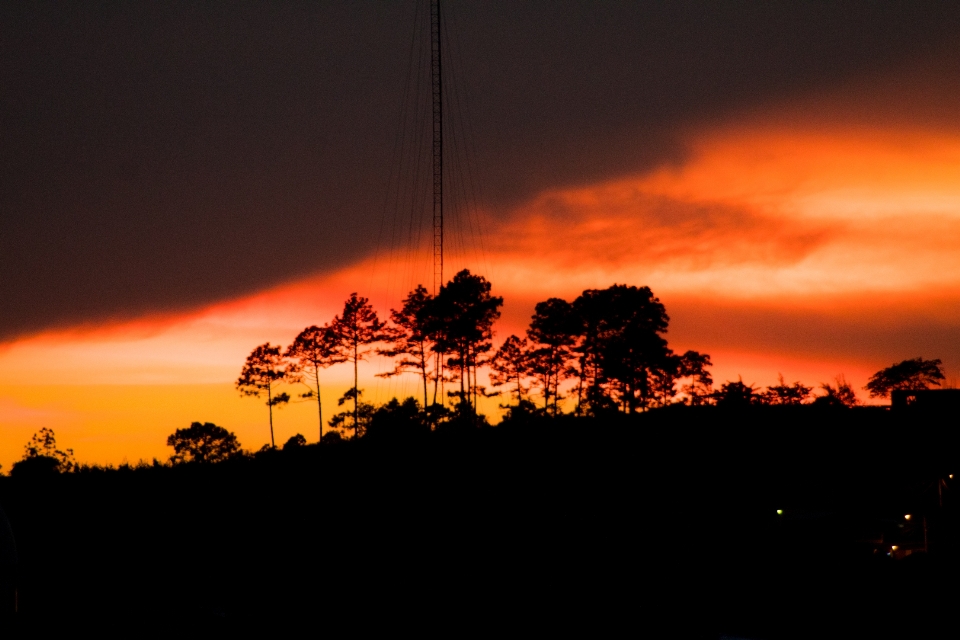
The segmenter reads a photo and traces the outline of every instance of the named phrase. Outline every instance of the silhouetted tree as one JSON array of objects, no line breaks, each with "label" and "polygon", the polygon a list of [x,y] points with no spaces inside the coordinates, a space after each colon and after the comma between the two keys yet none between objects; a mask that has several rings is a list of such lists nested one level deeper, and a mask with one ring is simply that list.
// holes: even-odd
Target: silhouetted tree
[{"label": "silhouetted tree", "polygon": [[360,400],[363,391],[353,388],[346,391],[338,400],[338,406],[342,406],[348,402],[352,401],[354,406],[352,411],[345,411],[335,414],[328,423],[330,427],[339,430],[353,429],[355,438],[363,437],[375,411],[375,406]]},{"label": "silhouetted tree", "polygon": [[208,463],[221,462],[239,454],[240,450],[240,445],[235,434],[217,425],[207,422],[203,423],[193,422],[188,429],[177,429],[167,440],[167,446],[173,447],[175,453],[171,458],[172,463],[191,462]]},{"label": "silhouetted tree", "polygon": [[821,383],[821,388],[826,394],[818,397],[814,400],[814,404],[818,406],[829,406],[852,407],[858,405],[859,401],[853,388],[846,380],[844,374],[839,374],[835,379],[835,386],[825,383]]},{"label": "silhouetted tree", "polygon": [[450,412],[446,419],[438,423],[437,428],[441,431],[447,433],[452,433],[470,431],[481,428],[490,426],[485,415],[478,413],[475,405],[469,402],[461,402],[456,404]]},{"label": "silhouetted tree", "polygon": [[48,456],[37,456],[23,459],[14,463],[11,468],[10,476],[17,477],[32,477],[52,475],[60,472],[60,462],[55,458]]},{"label": "silhouetted tree", "polygon": [[720,389],[714,393],[714,398],[717,406],[731,408],[740,408],[762,403],[762,396],[756,393],[756,390],[753,385],[747,385],[740,379],[735,382],[729,381],[723,384]]},{"label": "silhouetted tree", "polygon": [[575,412],[579,416],[585,405],[589,412],[595,415],[603,411],[616,410],[616,406],[605,390],[606,381],[601,366],[601,357],[604,333],[604,294],[599,290],[586,290],[574,301],[573,306],[580,323],[579,330],[579,342],[573,349],[578,355],[575,372],[571,372],[578,378],[577,389],[577,406]]},{"label": "silhouetted tree", "polygon": [[697,351],[689,350],[681,356],[679,377],[689,379],[689,383],[683,386],[681,390],[687,395],[689,404],[696,406],[706,404],[711,398],[713,391],[712,387],[713,379],[706,367],[713,366],[709,354],[701,354]]},{"label": "silhouetted tree", "polygon": [[511,335],[504,342],[489,362],[491,384],[495,387],[507,386],[511,394],[516,398],[518,405],[524,401],[524,394],[528,391],[523,383],[528,373],[528,347],[526,339]]},{"label": "silhouetted tree", "polygon": [[766,399],[766,404],[777,405],[798,405],[803,403],[811,394],[812,388],[808,387],[797,381],[791,385],[787,385],[782,374],[778,374],[779,385],[769,386],[764,394]]},{"label": "silhouetted tree", "polygon": [[446,406],[435,401],[431,405],[424,410],[429,425],[438,426],[442,423],[450,418],[452,414],[451,410]]},{"label": "silhouetted tree", "polygon": [[402,403],[394,397],[388,403],[376,409],[373,413],[368,430],[367,437],[372,439],[389,440],[400,440],[413,438],[430,432],[430,426],[425,420],[425,415],[416,399],[408,396]]},{"label": "silhouetted tree", "polygon": [[330,430],[325,433],[321,441],[322,443],[326,444],[337,443],[343,440],[342,436],[340,432],[336,430]]},{"label": "silhouetted tree", "polygon": [[306,445],[307,443],[306,439],[303,435],[298,433],[288,439],[283,446],[281,450],[288,451],[302,447]]},{"label": "silhouetted tree", "polygon": [[652,372],[672,366],[671,352],[661,334],[666,332],[669,319],[663,306],[648,287],[616,285],[604,290],[586,290],[572,304],[580,321],[581,341],[576,350],[581,354],[580,375],[589,378],[588,401],[598,406],[609,402],[605,386],[616,395],[621,409],[631,414],[649,403],[651,391],[650,379]]},{"label": "silhouetted tree", "polygon": [[541,416],[543,412],[536,407],[533,402],[523,399],[518,402],[517,405],[509,406],[506,411],[501,420],[501,426],[507,426],[526,425],[534,421],[537,417]]},{"label": "silhouetted tree", "polygon": [[577,342],[581,325],[571,304],[560,298],[551,298],[537,304],[527,334],[531,347],[528,353],[528,371],[537,382],[544,398],[544,409],[550,408],[552,398],[552,411],[555,416],[558,412],[559,388],[562,381],[567,375],[569,361],[573,355],[571,349]]},{"label": "silhouetted tree", "polygon": [[12,466],[11,475],[31,475],[49,473],[65,473],[78,470],[79,466],[75,461],[73,449],[60,450],[57,445],[54,430],[44,427],[32,436],[29,442],[25,445],[23,458]]},{"label": "silhouetted tree", "polygon": [[[400,358],[393,371],[377,374],[381,377],[391,377],[407,372],[417,373],[421,377],[423,386],[423,407],[429,407],[428,385],[430,362],[431,342],[429,328],[429,307],[432,297],[423,285],[419,285],[407,295],[400,310],[392,310],[391,315],[392,325],[385,330],[384,338],[392,344],[389,348],[378,349],[378,353],[391,357]],[[437,383],[435,379],[434,398],[437,392]]]},{"label": "silhouetted tree", "polygon": [[320,388],[320,369],[348,361],[346,357],[341,351],[339,337],[333,327],[327,325],[323,327],[312,326],[305,329],[298,335],[285,353],[285,357],[291,360],[288,370],[288,376],[303,381],[304,377],[312,388],[309,392],[300,395],[303,398],[315,397],[318,405],[319,427],[319,438],[322,439],[323,429],[322,406]]},{"label": "silhouetted tree", "polygon": [[266,343],[257,347],[248,357],[236,385],[241,394],[247,396],[259,397],[266,395],[269,412],[271,447],[275,447],[272,413],[273,407],[289,402],[290,398],[289,394],[285,393],[274,394],[274,387],[285,379],[288,374],[284,366],[285,362],[280,353],[280,347]]},{"label": "silhouetted tree", "polygon": [[481,363],[481,356],[491,349],[492,325],[500,316],[499,308],[504,304],[502,297],[491,295],[491,284],[481,276],[472,274],[467,270],[462,270],[449,282],[441,287],[439,294],[427,306],[427,326],[434,341],[434,350],[438,353],[449,356],[446,365],[458,372],[455,379],[460,381],[459,402],[474,405],[478,394],[481,390],[476,381],[476,369]]},{"label": "silhouetted tree", "polygon": [[908,359],[881,370],[872,376],[865,388],[873,398],[882,397],[888,397],[893,390],[906,390],[911,391],[928,389],[933,386],[940,386],[944,377],[941,359],[927,360],[920,357],[913,359]]},{"label": "silhouetted tree", "polygon": [[657,405],[662,407],[670,404],[676,394],[676,381],[681,377],[682,367],[682,357],[674,354],[671,350],[667,349],[659,366],[651,368],[649,372],[650,398]]},{"label": "silhouetted tree", "polygon": [[[352,398],[354,402],[354,422],[355,438],[360,435],[360,414],[358,384],[358,364],[370,350],[368,346],[384,340],[383,330],[385,325],[379,318],[367,299],[353,292],[346,302],[342,314],[334,318],[331,325],[339,339],[340,351],[354,367],[354,383]],[[345,396],[337,403],[342,406]]]}]

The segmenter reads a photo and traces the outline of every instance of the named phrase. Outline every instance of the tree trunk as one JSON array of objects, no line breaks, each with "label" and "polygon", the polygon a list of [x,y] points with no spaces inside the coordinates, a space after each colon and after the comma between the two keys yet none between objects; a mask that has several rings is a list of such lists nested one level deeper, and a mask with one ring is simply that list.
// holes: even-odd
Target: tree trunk
[{"label": "tree trunk", "polygon": [[462,404],[466,399],[464,384],[465,383],[464,379],[465,375],[464,371],[465,367],[465,355],[464,350],[462,347],[459,354],[460,382],[460,400]]},{"label": "tree trunk", "polygon": [[559,407],[558,403],[559,399],[559,370],[554,375],[554,415],[556,416],[558,413]]},{"label": "tree trunk", "polygon": [[434,380],[433,405],[437,404],[437,398],[439,383],[441,372],[440,365],[441,367],[441,358],[440,353],[436,353],[436,360]]},{"label": "tree trunk", "polygon": [[354,360],[353,358],[355,375],[354,396],[354,431],[355,429],[354,437],[355,439],[359,437],[358,405],[359,398],[358,379],[358,341],[355,340],[354,345]]},{"label": "tree trunk", "polygon": [[579,418],[582,412],[582,400],[583,378],[583,367],[581,364],[581,370],[578,376],[577,397],[576,414]]},{"label": "tree trunk", "polygon": [[320,441],[322,441],[323,431],[322,409],[322,405],[320,393],[319,372],[319,365],[316,369],[316,385],[318,406],[319,426],[319,433]]},{"label": "tree trunk", "polygon": [[273,424],[272,417],[272,385],[268,384],[267,388],[268,392],[268,400],[269,420],[270,426],[271,444],[272,448],[276,448],[275,444]]},{"label": "tree trunk", "polygon": [[554,372],[554,388],[553,393],[554,397],[553,402],[553,414],[555,417],[558,413],[558,407],[559,385],[559,370]]},{"label": "tree trunk", "polygon": [[468,346],[467,351],[466,365],[467,381],[467,392],[471,406],[475,407],[475,394],[476,382],[474,377],[472,377],[473,373],[471,369],[470,349]]},{"label": "tree trunk", "polygon": [[420,361],[423,384],[424,400],[423,410],[426,411],[428,407],[428,390],[427,367],[427,360],[424,348],[421,345],[420,352]]}]

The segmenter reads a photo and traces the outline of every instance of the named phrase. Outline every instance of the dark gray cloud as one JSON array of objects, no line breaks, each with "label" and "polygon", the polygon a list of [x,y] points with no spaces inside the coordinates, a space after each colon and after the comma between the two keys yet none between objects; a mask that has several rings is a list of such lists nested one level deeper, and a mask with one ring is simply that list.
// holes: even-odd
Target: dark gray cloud
[{"label": "dark gray cloud", "polygon": [[[38,3],[3,3],[0,17],[0,339],[71,324],[188,308],[354,261],[375,249],[391,173],[416,10],[416,3],[296,2],[272,3]],[[758,105],[835,86],[911,60],[925,60],[960,33],[960,6],[911,2],[803,3],[722,2],[604,3],[542,0],[530,2],[450,2],[446,13],[450,36],[448,69],[456,74],[476,146],[473,164],[486,201],[501,212],[544,188],[581,184],[683,157],[676,133]]]}]

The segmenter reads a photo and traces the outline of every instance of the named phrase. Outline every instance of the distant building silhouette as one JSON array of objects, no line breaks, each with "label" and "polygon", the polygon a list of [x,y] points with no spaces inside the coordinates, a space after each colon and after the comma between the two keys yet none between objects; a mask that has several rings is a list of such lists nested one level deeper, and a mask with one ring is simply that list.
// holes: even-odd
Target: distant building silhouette
[{"label": "distant building silhouette", "polygon": [[17,575],[18,555],[12,529],[4,512],[0,508],[0,616],[15,613],[17,609]]},{"label": "distant building silhouette", "polygon": [[955,411],[960,411],[960,389],[926,389],[924,390],[892,390],[891,395],[891,408],[896,411],[912,410]]}]

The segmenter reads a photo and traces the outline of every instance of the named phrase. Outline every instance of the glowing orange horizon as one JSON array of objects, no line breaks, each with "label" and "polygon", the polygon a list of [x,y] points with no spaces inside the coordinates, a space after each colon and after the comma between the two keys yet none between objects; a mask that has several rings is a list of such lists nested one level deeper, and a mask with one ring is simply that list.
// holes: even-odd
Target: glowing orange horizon
[{"label": "glowing orange horizon", "polygon": [[[872,372],[900,357],[945,357],[949,377],[960,371],[958,354],[914,353],[928,344],[905,336],[895,345],[906,307],[913,321],[951,327],[960,322],[960,132],[916,128],[875,128],[816,122],[781,124],[773,118],[691,134],[686,162],[596,184],[542,192],[499,221],[487,214],[484,260],[449,255],[448,275],[463,265],[488,277],[506,301],[497,339],[523,331],[535,302],[551,297],[573,298],[583,290],[621,283],[651,286],[673,318],[668,339],[675,350],[695,349],[712,354],[716,382],[737,378],[766,387],[780,374],[815,386],[843,372],[858,390]],[[369,297],[382,316],[419,282],[430,282],[430,254],[405,251],[403,256],[384,256],[249,296],[184,313],[50,332],[0,345],[0,408],[4,421],[1,462],[7,470],[30,435],[41,426],[54,426],[63,446],[72,446],[83,461],[108,462],[167,456],[164,436],[194,420],[224,422],[248,448],[257,448],[264,409],[257,400],[241,400],[231,387],[248,352],[263,342],[287,345],[304,326],[329,322],[352,290]],[[889,332],[892,343],[849,346],[811,343],[810,318]],[[412,392],[416,382],[373,378],[388,365],[376,358],[365,366],[363,386],[374,400]],[[278,422],[307,435],[317,429],[311,412],[291,406]],[[323,400],[332,413],[337,395],[348,387],[347,370],[332,368]],[[762,337],[743,330],[737,319],[748,315],[757,327],[777,325]]]}]

